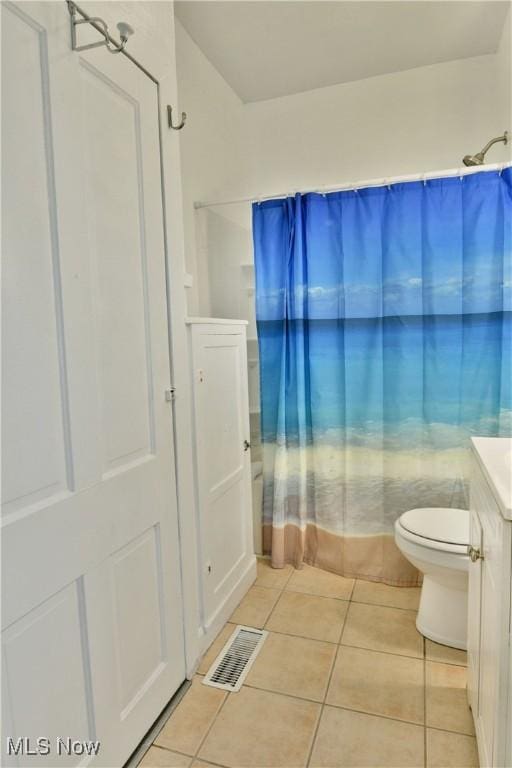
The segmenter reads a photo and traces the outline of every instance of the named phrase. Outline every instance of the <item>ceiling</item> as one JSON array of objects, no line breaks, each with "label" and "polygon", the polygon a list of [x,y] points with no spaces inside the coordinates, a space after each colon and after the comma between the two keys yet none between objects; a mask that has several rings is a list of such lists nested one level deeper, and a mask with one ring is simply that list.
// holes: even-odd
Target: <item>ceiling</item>
[{"label": "ceiling", "polygon": [[178,0],[175,4],[177,16],[190,35],[214,66],[244,102],[252,102],[431,64],[496,52],[510,3],[505,1],[427,0],[405,0],[390,2],[367,0],[352,1],[296,0]]}]

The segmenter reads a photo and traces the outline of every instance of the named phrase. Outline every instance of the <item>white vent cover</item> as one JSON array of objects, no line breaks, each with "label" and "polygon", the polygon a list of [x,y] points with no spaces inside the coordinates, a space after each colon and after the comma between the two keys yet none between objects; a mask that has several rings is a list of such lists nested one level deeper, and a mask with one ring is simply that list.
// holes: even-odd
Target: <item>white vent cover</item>
[{"label": "white vent cover", "polygon": [[204,678],[203,684],[222,689],[235,692],[240,689],[250,669],[262,647],[268,633],[267,631],[245,626],[237,626],[220,653],[217,657]]}]

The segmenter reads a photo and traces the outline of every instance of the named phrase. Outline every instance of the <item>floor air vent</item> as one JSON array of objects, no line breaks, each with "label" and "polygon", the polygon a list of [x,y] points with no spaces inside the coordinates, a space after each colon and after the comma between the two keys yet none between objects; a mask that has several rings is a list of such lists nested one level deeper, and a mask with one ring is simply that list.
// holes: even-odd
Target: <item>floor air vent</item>
[{"label": "floor air vent", "polygon": [[250,627],[242,626],[237,626],[230,638],[208,671],[203,681],[206,685],[230,691],[238,691],[241,687],[264,642],[268,632]]}]

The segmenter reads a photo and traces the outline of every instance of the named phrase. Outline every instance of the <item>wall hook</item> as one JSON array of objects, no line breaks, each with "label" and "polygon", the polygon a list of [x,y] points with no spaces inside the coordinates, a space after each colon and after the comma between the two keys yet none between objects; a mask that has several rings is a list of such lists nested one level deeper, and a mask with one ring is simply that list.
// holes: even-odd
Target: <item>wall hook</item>
[{"label": "wall hook", "polygon": [[[81,10],[78,5],[71,0],[68,0],[68,8],[71,19],[71,36],[72,50],[77,51],[83,51],[93,49],[99,47],[106,47],[108,51],[115,54],[122,52],[125,48],[130,36],[134,34],[134,30],[130,25],[125,22],[120,22],[116,25],[120,36],[120,43],[111,37],[106,23],[101,17],[91,17]],[[104,39],[95,43],[77,46],[77,32],[76,27],[82,24],[89,24],[101,34]],[[81,19],[76,16],[80,14]]]},{"label": "wall hook", "polygon": [[170,129],[177,130],[181,130],[185,125],[187,118],[186,112],[181,112],[181,122],[176,125],[173,124],[172,117],[172,106],[167,104],[167,111],[168,125]]}]

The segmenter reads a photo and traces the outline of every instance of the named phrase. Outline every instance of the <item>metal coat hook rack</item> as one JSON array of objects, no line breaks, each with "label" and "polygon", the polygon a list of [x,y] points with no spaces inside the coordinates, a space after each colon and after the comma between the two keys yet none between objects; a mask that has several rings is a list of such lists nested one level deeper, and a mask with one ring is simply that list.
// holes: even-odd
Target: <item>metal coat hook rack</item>
[{"label": "metal coat hook rack", "polygon": [[[110,53],[119,53],[124,51],[130,36],[134,34],[134,30],[130,25],[121,21],[116,24],[120,37],[120,43],[110,35],[106,22],[101,17],[91,17],[81,10],[78,5],[71,0],[68,0],[67,4],[71,19],[71,36],[72,50],[77,51],[83,51],[105,46]],[[104,39],[97,42],[83,45],[77,45],[77,27],[83,24],[89,24],[101,34]]]},{"label": "metal coat hook rack", "polygon": [[170,129],[177,130],[181,130],[185,126],[187,118],[186,112],[181,112],[181,122],[176,125],[173,124],[172,115],[172,105],[167,105],[167,111],[168,125]]}]

